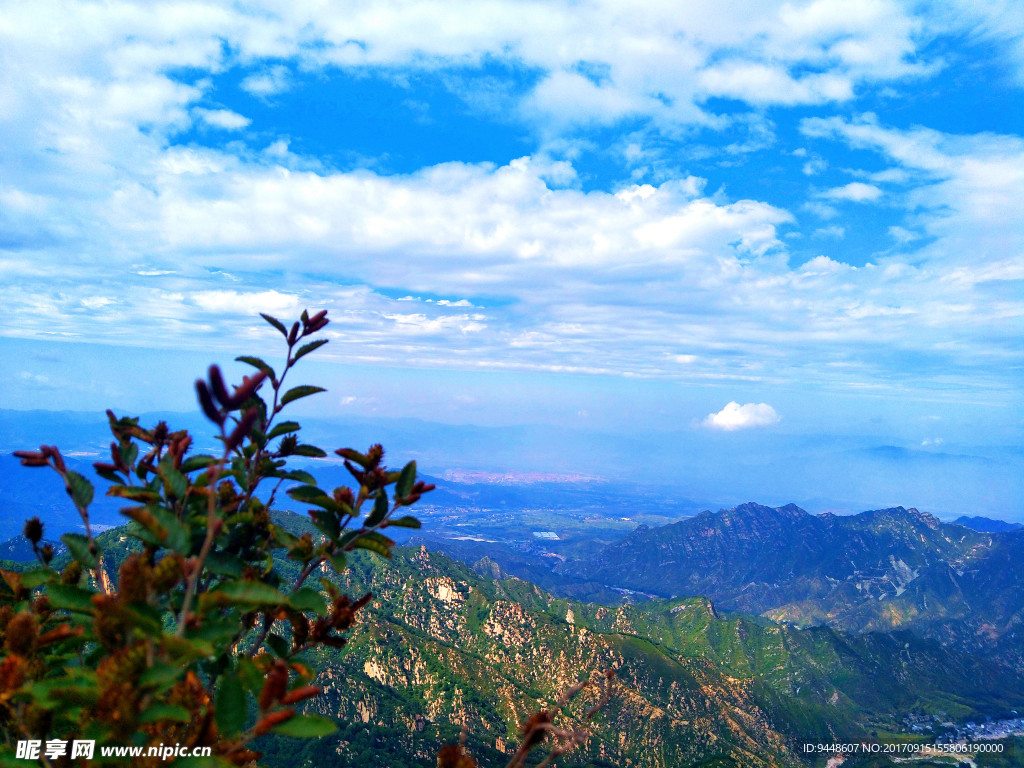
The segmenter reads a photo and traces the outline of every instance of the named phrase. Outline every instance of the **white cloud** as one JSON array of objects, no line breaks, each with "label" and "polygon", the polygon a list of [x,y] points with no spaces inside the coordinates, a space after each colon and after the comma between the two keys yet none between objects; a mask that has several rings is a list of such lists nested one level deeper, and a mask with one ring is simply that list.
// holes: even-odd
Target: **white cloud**
[{"label": "white cloud", "polygon": [[442,299],[436,302],[439,306],[460,307],[474,307],[472,303],[465,299],[454,301]]},{"label": "white cloud", "polygon": [[772,407],[766,403],[749,403],[742,405],[732,400],[720,412],[708,414],[702,425],[708,428],[725,431],[733,431],[750,428],[774,425],[780,421],[780,417]]},{"label": "white cloud", "polygon": [[792,76],[783,65],[740,61],[715,65],[701,72],[698,81],[702,89],[709,94],[742,100],[755,105],[777,104],[782,105],[812,104],[849,100],[853,95],[853,84],[850,78],[839,74],[814,74],[799,78]]},{"label": "white cloud", "polygon": [[845,200],[855,202],[872,202],[878,200],[882,194],[882,190],[876,186],[860,182],[852,182],[843,186],[830,189],[822,192],[821,196],[827,199],[838,200]]},{"label": "white cloud", "polygon": [[194,108],[192,111],[201,121],[213,127],[228,131],[240,130],[248,126],[251,122],[251,120],[233,111],[225,109],[221,109],[213,110],[201,108]]},{"label": "white cloud", "polygon": [[[942,31],[930,14],[888,0],[737,3],[682,12],[673,4],[638,8],[593,2],[527,5],[500,0],[464,7],[437,2],[349,4],[118,3],[105,5],[9,0],[0,11],[0,71],[19,74],[1,80],[0,230],[16,244],[0,253],[0,297],[13,335],[51,334],[135,344],[132,323],[143,319],[180,345],[210,346],[229,331],[246,338],[256,309],[290,315],[311,295],[329,307],[346,333],[335,340],[353,359],[428,364],[752,380],[821,376],[805,359],[843,348],[859,374],[879,372],[879,345],[922,359],[947,376],[998,367],[977,364],[1019,355],[1020,299],[1002,283],[1022,277],[1024,242],[1018,207],[1024,196],[1024,150],[1017,136],[956,137],[925,129],[893,130],[872,117],[808,119],[804,136],[876,151],[891,168],[830,191],[804,208],[824,220],[840,215],[827,199],[879,200],[880,184],[925,179],[911,191],[886,189],[886,202],[905,206],[906,219],[890,233],[906,247],[906,232],[921,234],[918,250],[859,269],[824,256],[792,269],[781,233],[796,224],[791,212],[757,199],[742,199],[657,161],[656,138],[686,139],[693,125],[737,129],[738,119],[711,114],[715,97],[729,96],[757,105],[838,103],[872,88],[920,76],[935,64],[921,48]],[[226,143],[223,151],[176,146],[176,133],[219,111],[200,111],[235,74],[249,93],[269,99],[299,78],[332,77],[336,62],[359,74],[436,77],[477,107],[498,111],[503,119],[533,121],[547,150],[509,163],[444,163],[405,174],[330,169],[291,153],[286,137],[265,135],[263,152]],[[658,182],[612,192],[582,183],[569,161],[583,140],[559,131],[627,117],[645,125],[622,144],[631,166],[649,165]],[[464,298],[400,305],[367,286],[384,286],[401,294]],[[732,146],[744,152],[772,140],[769,122],[746,119],[754,140]],[[477,68],[483,61],[531,73],[531,86]],[[1011,39],[1012,19],[991,9],[990,39]],[[210,290],[211,264],[231,270],[236,290]],[[220,114],[221,127],[239,130],[245,117]],[[118,303],[81,311],[96,296],[115,296]],[[198,73],[188,84],[166,74],[183,69]]]},{"label": "white cloud", "polygon": [[824,237],[838,239],[844,239],[846,232],[845,227],[835,226],[816,229],[813,233],[814,236],[819,237]]},{"label": "white cloud", "polygon": [[810,212],[824,220],[830,220],[839,216],[839,211],[833,206],[827,204],[814,201],[809,201],[802,206],[802,209]]},{"label": "white cloud", "polygon": [[802,172],[806,175],[811,176],[819,174],[826,170],[829,164],[821,157],[815,156],[802,165]]},{"label": "white cloud", "polygon": [[528,284],[548,269],[656,273],[667,269],[718,270],[722,259],[762,255],[778,246],[776,227],[792,220],[787,212],[752,200],[718,204],[697,194],[700,186],[692,180],[668,182],[658,187],[635,187],[618,194],[549,188],[542,177],[547,165],[523,157],[500,168],[451,162],[406,176],[382,176],[366,171],[325,175],[241,167],[212,174],[166,174],[159,178],[159,209],[151,213],[147,204],[136,213],[140,225],[154,213],[158,219],[154,236],[178,249],[196,242],[224,252],[221,265],[302,264],[311,248],[321,255],[317,269],[376,281],[381,264],[360,254],[399,255],[405,263],[403,278],[424,290],[477,292],[488,285]]},{"label": "white cloud", "polygon": [[296,296],[272,290],[257,292],[244,292],[229,290],[208,290],[195,293],[191,298],[196,305],[207,312],[242,314],[249,316],[261,311],[273,314],[294,314],[302,309],[300,299]]},{"label": "white cloud", "polygon": [[894,225],[888,228],[888,233],[898,244],[906,244],[914,241],[920,239],[921,235],[903,227]]},{"label": "white cloud", "polygon": [[291,86],[289,69],[281,64],[270,67],[263,71],[249,75],[241,81],[240,86],[244,91],[259,97],[267,98],[287,91]]},{"label": "white cloud", "polygon": [[[503,0],[458,7],[436,0],[408,4],[384,1],[337,6],[264,0],[243,5],[169,0],[158,7],[136,0],[102,8],[56,0],[11,0],[4,5],[0,36],[6,53],[3,72],[30,72],[28,78],[9,78],[0,89],[0,112],[9,115],[51,107],[56,118],[61,102],[77,101],[66,116],[82,130],[82,116],[122,120],[134,117],[161,131],[181,124],[185,112],[213,83],[201,81],[192,91],[163,73],[185,68],[217,74],[237,65],[247,68],[239,87],[266,100],[289,89],[297,76],[338,67],[392,72],[461,73],[442,78],[474,105],[489,100],[502,114],[559,121],[564,125],[613,122],[633,114],[651,120],[661,128],[722,123],[705,109],[708,98],[738,98],[756,106],[845,102],[860,88],[920,75],[929,66],[918,61],[922,22],[911,10],[888,0],[860,3],[855,10],[834,0],[792,3],[779,0],[741,0],[717,11],[705,7],[682,13],[670,5],[649,3],[640,8],[598,2],[531,4]],[[516,82],[461,75],[490,59],[540,73],[535,85],[525,92]]]},{"label": "white cloud", "polygon": [[1024,198],[1024,138],[989,134],[957,136],[923,128],[901,130],[882,126],[875,115],[867,114],[855,119],[833,118],[813,118],[802,120],[801,129],[806,136],[841,140],[853,147],[874,150],[922,179],[904,196],[904,204],[914,212],[913,229],[898,228],[889,232],[898,239],[910,231],[936,238],[921,253],[928,258],[932,270],[956,267],[969,273],[992,275],[1016,273],[1024,262],[1024,229],[1021,225],[1020,200]]}]

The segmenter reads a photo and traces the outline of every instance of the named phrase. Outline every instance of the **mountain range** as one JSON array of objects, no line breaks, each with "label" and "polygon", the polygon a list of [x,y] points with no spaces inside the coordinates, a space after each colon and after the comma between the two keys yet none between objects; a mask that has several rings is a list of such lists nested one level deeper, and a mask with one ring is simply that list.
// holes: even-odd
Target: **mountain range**
[{"label": "mountain range", "polygon": [[[593,723],[584,722],[583,712],[598,701],[598,687],[587,689],[557,722],[568,727],[587,727],[590,733],[568,764],[610,768],[783,768],[810,765],[801,745],[865,739],[906,740],[910,723],[1000,719],[1024,710],[1024,673],[1003,655],[971,653],[939,632],[923,633],[916,619],[884,625],[885,631],[841,628],[819,606],[847,606],[843,621],[865,615],[863,605],[898,601],[942,562],[960,568],[960,591],[949,592],[946,615],[935,627],[957,626],[952,613],[982,611],[955,598],[1000,593],[1004,603],[984,608],[994,616],[1019,615],[1021,534],[984,534],[942,524],[920,511],[893,508],[846,518],[810,515],[793,506],[770,508],[749,504],[658,528],[643,528],[595,553],[592,564],[572,563],[595,579],[612,578],[666,595],[641,602],[607,605],[558,597],[520,578],[504,578],[493,560],[467,565],[421,547],[398,548],[390,561],[355,555],[346,574],[330,577],[350,595],[374,593],[348,646],[309,657],[324,692],[309,708],[340,723],[338,734],[310,742],[264,737],[265,764],[278,768],[327,764],[426,768],[435,765],[438,747],[464,737],[481,766],[503,766],[517,745],[519,723],[584,679],[597,683],[605,669],[615,673],[613,694]],[[797,621],[770,616],[788,591],[810,610]],[[298,534],[311,530],[305,517],[277,511],[274,522]],[[123,530],[109,530],[99,537],[108,553],[117,553]],[[893,764],[875,758],[844,763],[846,768]],[[1008,649],[1020,641],[1012,630],[999,635]],[[849,598],[849,580],[854,593],[868,595],[859,602]]]},{"label": "mountain range", "polygon": [[[845,634],[828,627],[799,628],[743,614],[723,614],[707,598],[687,597],[611,607],[558,598],[521,579],[491,579],[458,562],[423,548],[400,548],[390,562],[358,557],[340,583],[353,595],[372,589],[375,598],[350,644],[339,654],[322,654],[314,660],[326,692],[314,705],[315,711],[345,723],[341,736],[303,745],[301,754],[272,742],[265,745],[271,765],[317,765],[329,760],[351,765],[432,766],[438,744],[458,739],[460,726],[466,725],[468,746],[483,766],[503,766],[516,743],[516,727],[536,708],[549,706],[564,690],[609,668],[616,672],[614,693],[591,729],[591,735],[567,764],[648,768],[803,765],[802,743],[883,737],[905,730],[906,717],[939,713],[953,719],[997,717],[1024,706],[1024,677],[995,663],[904,632]],[[565,725],[582,726],[581,713],[598,698],[592,690],[564,718]]]},{"label": "mountain range", "polygon": [[826,625],[849,632],[886,631],[904,628],[962,649],[995,656],[1018,669],[1024,669],[1024,532],[981,533],[961,525],[945,524],[925,512],[897,507],[847,516],[812,515],[794,505],[775,508],[749,503],[716,513],[708,512],[659,528],[641,526],[620,541],[611,543],[587,557],[560,565],[555,569],[580,579],[662,596],[704,595],[722,609],[743,611],[798,626]]}]

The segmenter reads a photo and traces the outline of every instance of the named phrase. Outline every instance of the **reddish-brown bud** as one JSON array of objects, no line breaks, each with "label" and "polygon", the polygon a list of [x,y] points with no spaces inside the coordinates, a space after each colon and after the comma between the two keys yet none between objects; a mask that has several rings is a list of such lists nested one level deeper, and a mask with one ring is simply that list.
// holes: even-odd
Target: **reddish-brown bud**
[{"label": "reddish-brown bud", "polygon": [[379,444],[376,444],[371,446],[367,452],[366,457],[368,464],[368,468],[373,468],[377,467],[383,458],[384,454],[383,446]]},{"label": "reddish-brown bud", "polygon": [[464,746],[460,744],[449,744],[442,747],[437,754],[437,764],[438,768],[477,768],[478,764],[475,759],[468,754]]},{"label": "reddish-brown bud", "polygon": [[15,615],[7,625],[6,632],[5,645],[9,652],[23,656],[28,654],[35,648],[38,635],[38,624],[35,616],[31,613],[24,611]]},{"label": "reddish-brown bud", "polygon": [[38,642],[39,646],[44,646],[56,642],[83,634],[85,628],[81,626],[72,628],[69,624],[62,624],[40,636]]},{"label": "reddish-brown bud", "polygon": [[197,379],[195,385],[200,405],[207,418],[219,425],[223,424],[224,416],[215,406],[206,382],[201,379]]},{"label": "reddish-brown bud", "polygon": [[249,433],[259,416],[259,410],[254,407],[246,411],[243,415],[238,424],[228,437],[225,446],[228,451],[232,450],[240,444]]},{"label": "reddish-brown bud", "polygon": [[299,322],[297,320],[292,326],[288,335],[287,339],[288,345],[293,345],[297,339],[300,326]]},{"label": "reddish-brown bud", "polygon": [[323,690],[319,687],[314,685],[310,685],[295,689],[286,694],[280,701],[284,704],[293,704],[298,702],[321,694]]},{"label": "reddish-brown bud", "polygon": [[351,489],[346,486],[342,486],[335,489],[333,493],[334,500],[338,502],[339,504],[351,507],[354,502],[354,497]]},{"label": "reddish-brown bud", "polygon": [[130,470],[125,462],[121,453],[117,442],[111,442],[110,446],[112,462],[113,462],[117,470],[126,473]]},{"label": "reddish-brown bud", "polygon": [[209,367],[208,374],[211,392],[224,408],[229,407],[230,395],[229,395],[219,366],[214,364]]},{"label": "reddish-brown bud", "polygon": [[308,335],[320,330],[328,324],[327,315],[327,310],[322,310],[311,317],[304,319],[303,323],[304,329],[304,334]]},{"label": "reddish-brown bud", "polygon": [[292,708],[287,708],[269,714],[259,720],[254,727],[254,731],[256,736],[264,735],[274,727],[293,718],[296,711]]},{"label": "reddish-brown bud", "polygon": [[525,724],[521,725],[521,732],[524,737],[522,749],[526,750],[530,749],[538,744],[544,739],[552,721],[549,713],[545,710],[540,710],[532,715]]},{"label": "reddish-brown bud", "polygon": [[55,446],[41,446],[41,450],[46,457],[52,459],[55,467],[58,471],[62,473],[66,472],[66,466],[58,448]]},{"label": "reddish-brown bud", "polygon": [[227,404],[231,408],[237,408],[244,404],[256,391],[260,387],[267,376],[262,370],[250,376],[243,377],[243,383],[235,389]]},{"label": "reddish-brown bud", "polygon": [[43,525],[38,517],[32,517],[25,522],[23,534],[34,546],[43,538]]},{"label": "reddish-brown bud", "polygon": [[259,707],[261,711],[265,711],[277,701],[281,700],[286,694],[289,674],[287,664],[278,658],[267,676],[259,697]]},{"label": "reddish-brown bud", "polygon": [[48,461],[42,452],[22,451],[14,451],[13,455],[21,460],[22,466],[48,466]]}]

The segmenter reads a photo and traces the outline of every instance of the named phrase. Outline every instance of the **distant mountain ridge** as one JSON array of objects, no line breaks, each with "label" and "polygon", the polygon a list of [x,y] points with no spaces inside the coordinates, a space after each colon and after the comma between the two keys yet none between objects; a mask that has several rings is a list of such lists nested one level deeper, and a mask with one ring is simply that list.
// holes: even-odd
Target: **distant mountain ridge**
[{"label": "distant mountain ridge", "polygon": [[952,521],[952,524],[963,526],[979,532],[1002,532],[1019,531],[1024,530],[1024,524],[1018,523],[1013,523],[981,516],[962,516]]},{"label": "distant mountain ridge", "polygon": [[983,533],[944,523],[927,513],[901,507],[869,511],[850,516],[812,515],[794,505],[775,508],[749,503],[715,513],[707,512],[661,528],[641,528],[583,560],[562,564],[563,573],[600,583],[664,596],[705,595],[723,609],[744,611],[803,626],[821,624],[856,632],[909,628],[973,651],[998,652],[1012,665],[1024,668],[1024,536],[1011,533]]}]

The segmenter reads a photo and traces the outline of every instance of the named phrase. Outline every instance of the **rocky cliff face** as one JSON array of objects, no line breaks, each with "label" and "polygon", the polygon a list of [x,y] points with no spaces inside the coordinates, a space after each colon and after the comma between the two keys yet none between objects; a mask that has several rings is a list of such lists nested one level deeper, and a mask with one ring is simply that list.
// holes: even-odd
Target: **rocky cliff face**
[{"label": "rocky cliff face", "polygon": [[[800,764],[795,748],[802,740],[863,736],[868,722],[894,727],[922,699],[964,709],[964,702],[1024,706],[999,696],[1006,683],[992,667],[909,637],[876,636],[849,639],[823,627],[804,631],[755,618],[720,615],[708,599],[694,598],[610,607],[555,598],[525,581],[489,579],[447,558],[421,550],[400,550],[389,565],[356,557],[342,584],[352,595],[372,589],[375,597],[348,647],[314,659],[326,694],[315,701],[316,710],[348,725],[337,738],[326,740],[286,764],[334,763],[433,766],[438,745],[457,740],[464,726],[470,747],[483,766],[503,766],[517,744],[517,725],[538,708],[551,706],[566,689],[609,668],[616,672],[616,691],[595,722],[574,764],[671,768],[702,765],[787,766]],[[559,722],[568,727],[583,727],[583,713],[598,701],[598,688],[583,691]]]},{"label": "rocky cliff face", "polygon": [[[615,693],[598,718],[578,760],[592,764],[662,768],[691,765],[717,757],[752,766],[785,766],[799,763],[754,692],[754,682],[725,675],[707,660],[674,658],[647,641],[618,631],[633,628],[625,614],[605,610],[606,623],[620,627],[605,633],[564,620],[569,612],[591,613],[584,606],[564,606],[525,582],[491,582],[441,556],[419,552],[399,555],[393,567],[354,569],[347,586],[354,592],[372,584],[375,598],[352,642],[339,656],[322,656],[317,660],[326,694],[315,704],[318,711],[348,722],[362,723],[385,732],[405,731],[401,739],[412,762],[429,764],[442,741],[457,739],[464,724],[472,749],[483,765],[502,765],[517,745],[516,727],[538,708],[551,706],[560,694],[583,679],[593,678],[596,687],[584,691],[567,711],[563,725],[583,726],[582,714],[598,701],[600,670],[613,669],[616,674]],[[354,757],[340,744],[342,756]]]}]

